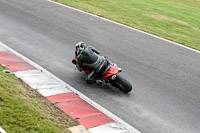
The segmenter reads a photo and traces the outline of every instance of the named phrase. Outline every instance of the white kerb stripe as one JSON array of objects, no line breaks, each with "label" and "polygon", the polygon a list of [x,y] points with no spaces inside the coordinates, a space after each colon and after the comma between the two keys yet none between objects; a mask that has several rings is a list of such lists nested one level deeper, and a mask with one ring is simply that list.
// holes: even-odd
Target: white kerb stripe
[{"label": "white kerb stripe", "polygon": [[1,46],[7,49],[25,61],[33,66],[39,70],[40,70],[46,74],[46,75],[51,76],[60,83],[61,87],[62,85],[64,86],[76,94],[81,98],[96,108],[100,111],[102,112],[115,121],[115,122],[120,123],[127,129],[131,132],[134,133],[141,133],[141,132],[124,121],[106,109],[89,98],[74,88],[57,77],[42,67],[37,64],[26,57],[17,52],[1,42],[0,41],[0,46]]}]

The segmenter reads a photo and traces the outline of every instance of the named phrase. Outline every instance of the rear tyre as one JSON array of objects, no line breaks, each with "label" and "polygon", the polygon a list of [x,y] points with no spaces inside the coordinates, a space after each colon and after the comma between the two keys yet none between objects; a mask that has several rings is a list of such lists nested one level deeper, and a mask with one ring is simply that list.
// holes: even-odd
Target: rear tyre
[{"label": "rear tyre", "polygon": [[110,81],[111,86],[118,88],[122,91],[126,93],[130,92],[132,90],[132,86],[130,82],[118,75],[115,76],[117,77],[113,80],[110,80]]}]

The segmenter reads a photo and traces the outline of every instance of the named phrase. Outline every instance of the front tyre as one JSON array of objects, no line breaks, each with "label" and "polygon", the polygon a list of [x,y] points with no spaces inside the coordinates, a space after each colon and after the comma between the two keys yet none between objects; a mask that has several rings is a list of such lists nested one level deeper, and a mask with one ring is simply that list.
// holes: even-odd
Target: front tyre
[{"label": "front tyre", "polygon": [[114,80],[110,80],[111,87],[112,86],[118,88],[122,91],[126,93],[130,92],[132,90],[132,86],[130,82],[118,75],[117,74]]}]

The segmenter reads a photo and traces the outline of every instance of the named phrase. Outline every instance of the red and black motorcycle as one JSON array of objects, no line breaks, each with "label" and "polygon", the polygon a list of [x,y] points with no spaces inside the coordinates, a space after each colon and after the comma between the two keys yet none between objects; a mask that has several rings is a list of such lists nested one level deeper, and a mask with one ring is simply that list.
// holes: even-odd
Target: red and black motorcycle
[{"label": "red and black motorcycle", "polygon": [[[109,60],[109,64],[102,73],[102,74],[97,77],[97,83],[100,83],[104,85],[105,84],[109,84],[114,87],[117,88],[118,88],[122,91],[126,93],[130,92],[132,90],[132,86],[130,82],[123,78],[117,73],[122,72],[122,69],[118,67],[117,68],[117,64],[111,63]],[[83,64],[84,68],[83,66],[83,71],[87,74],[88,74],[92,71],[91,70],[86,64]],[[72,61],[72,63],[76,65],[77,61],[76,57],[74,57]]]}]

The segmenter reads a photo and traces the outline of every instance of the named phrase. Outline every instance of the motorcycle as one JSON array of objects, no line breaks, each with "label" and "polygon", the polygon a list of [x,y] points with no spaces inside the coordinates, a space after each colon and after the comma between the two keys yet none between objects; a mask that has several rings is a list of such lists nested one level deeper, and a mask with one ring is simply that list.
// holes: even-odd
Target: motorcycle
[{"label": "motorcycle", "polygon": [[[118,88],[122,91],[126,93],[130,92],[132,90],[132,86],[130,82],[123,78],[119,75],[117,74],[123,71],[122,70],[122,69],[117,66],[117,64],[115,64],[109,61],[109,64],[102,73],[102,74],[97,77],[96,83],[100,83],[100,84],[104,85],[108,84],[116,88]],[[89,68],[84,62],[83,64],[83,71],[87,74],[88,74],[92,71],[91,68]],[[74,57],[72,61],[73,64],[76,65],[77,61],[76,57]]]}]

